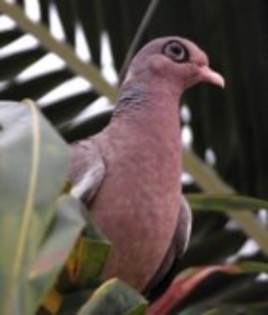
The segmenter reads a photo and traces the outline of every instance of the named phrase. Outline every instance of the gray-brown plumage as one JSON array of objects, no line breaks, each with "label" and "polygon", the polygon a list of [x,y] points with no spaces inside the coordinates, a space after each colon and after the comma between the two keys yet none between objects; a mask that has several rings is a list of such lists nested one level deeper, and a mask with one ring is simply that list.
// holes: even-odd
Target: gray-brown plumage
[{"label": "gray-brown plumage", "polygon": [[199,82],[205,81],[223,86],[224,82],[222,77],[208,67],[208,58],[196,45],[185,39],[177,37],[158,38],[146,45],[133,59],[119,92],[116,108],[110,123],[101,133],[72,145],[72,158],[70,170],[70,178],[74,186],[72,193],[83,201],[94,220],[103,232],[113,242],[113,249],[105,271],[105,278],[118,277],[141,291],[155,286],[163,279],[172,265],[182,254],[187,246],[191,222],[191,215],[181,193],[180,177],[181,173],[181,148],[178,104],[183,91]]}]

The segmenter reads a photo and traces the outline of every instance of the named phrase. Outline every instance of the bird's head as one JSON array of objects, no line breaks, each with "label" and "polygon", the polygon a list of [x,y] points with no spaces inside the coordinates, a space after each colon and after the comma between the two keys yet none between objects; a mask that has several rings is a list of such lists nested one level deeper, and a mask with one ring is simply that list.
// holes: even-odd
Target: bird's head
[{"label": "bird's head", "polygon": [[209,61],[207,55],[196,45],[192,42],[186,39],[178,37],[165,37],[153,40],[143,47],[133,60],[126,75],[125,83],[133,79],[138,80],[148,80],[153,77],[159,80],[169,81],[185,89],[190,87],[200,82],[208,82],[223,87],[225,83],[223,77],[218,73],[212,70],[209,66]]}]

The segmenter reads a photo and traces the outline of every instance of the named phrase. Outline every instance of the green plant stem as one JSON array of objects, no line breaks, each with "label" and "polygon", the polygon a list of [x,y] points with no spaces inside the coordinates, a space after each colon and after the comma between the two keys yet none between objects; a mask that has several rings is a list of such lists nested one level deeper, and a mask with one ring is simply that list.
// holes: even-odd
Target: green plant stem
[{"label": "green plant stem", "polygon": [[[190,150],[183,150],[183,158],[185,170],[191,174],[194,178],[196,182],[203,191],[207,193],[214,194],[233,194],[237,192],[233,189],[221,180],[221,179],[213,169],[207,165]],[[268,232],[264,229],[251,212],[244,210],[246,211],[240,212],[235,212],[227,211],[229,216],[237,221],[246,234],[253,238],[258,244],[264,253],[268,256]]]},{"label": "green plant stem", "polygon": [[128,50],[127,54],[120,72],[120,79],[122,80],[123,77],[135,52],[142,37],[147,27],[150,22],[157,7],[159,3],[159,0],[151,0],[139,26],[137,30],[133,40]]},{"label": "green plant stem", "polygon": [[61,42],[57,40],[52,36],[50,34],[46,27],[45,27],[39,23],[35,23],[29,19],[17,5],[8,3],[3,0],[0,0],[0,11],[7,15],[17,23],[20,28],[29,33],[39,40],[40,44],[44,47],[49,51],[53,52],[65,61],[68,66],[72,71],[78,75],[83,77],[90,82],[99,93],[109,98],[111,102],[115,102],[117,93],[117,89],[111,85],[104,79],[101,76],[98,68],[94,64],[90,63],[86,63],[77,57],[72,48],[66,43]]}]

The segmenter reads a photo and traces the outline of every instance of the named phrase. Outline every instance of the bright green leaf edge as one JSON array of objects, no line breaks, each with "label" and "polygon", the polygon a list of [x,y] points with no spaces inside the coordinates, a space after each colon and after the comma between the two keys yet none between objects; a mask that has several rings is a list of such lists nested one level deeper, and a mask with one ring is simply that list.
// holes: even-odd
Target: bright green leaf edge
[{"label": "bright green leaf edge", "polygon": [[77,315],[93,315],[104,314],[109,310],[109,315],[145,315],[147,307],[148,302],[134,289],[122,281],[118,279],[112,279],[103,283],[93,294],[90,299],[80,310]]},{"label": "bright green leaf edge", "polygon": [[259,262],[253,261],[242,261],[244,262],[239,262],[234,265],[237,266],[239,270],[240,271],[244,273],[268,273],[268,263]]},{"label": "bright green leaf edge", "polygon": [[205,210],[230,212],[235,211],[239,211],[254,210],[263,209],[263,208],[268,210],[268,202],[264,200],[259,199],[240,195],[224,194],[203,194],[187,194],[185,195],[190,205],[193,210]]}]

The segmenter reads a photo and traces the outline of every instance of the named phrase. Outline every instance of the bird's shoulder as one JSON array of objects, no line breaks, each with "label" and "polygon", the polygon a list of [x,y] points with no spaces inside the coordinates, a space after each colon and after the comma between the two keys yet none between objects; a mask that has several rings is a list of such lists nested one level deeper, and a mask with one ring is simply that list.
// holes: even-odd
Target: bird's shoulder
[{"label": "bird's shoulder", "polygon": [[94,196],[102,181],[105,175],[105,163],[100,149],[96,137],[92,137],[81,141],[76,142],[71,145],[71,160],[69,170],[69,178],[73,186],[72,193],[75,197],[79,198],[86,202],[87,202]]}]

